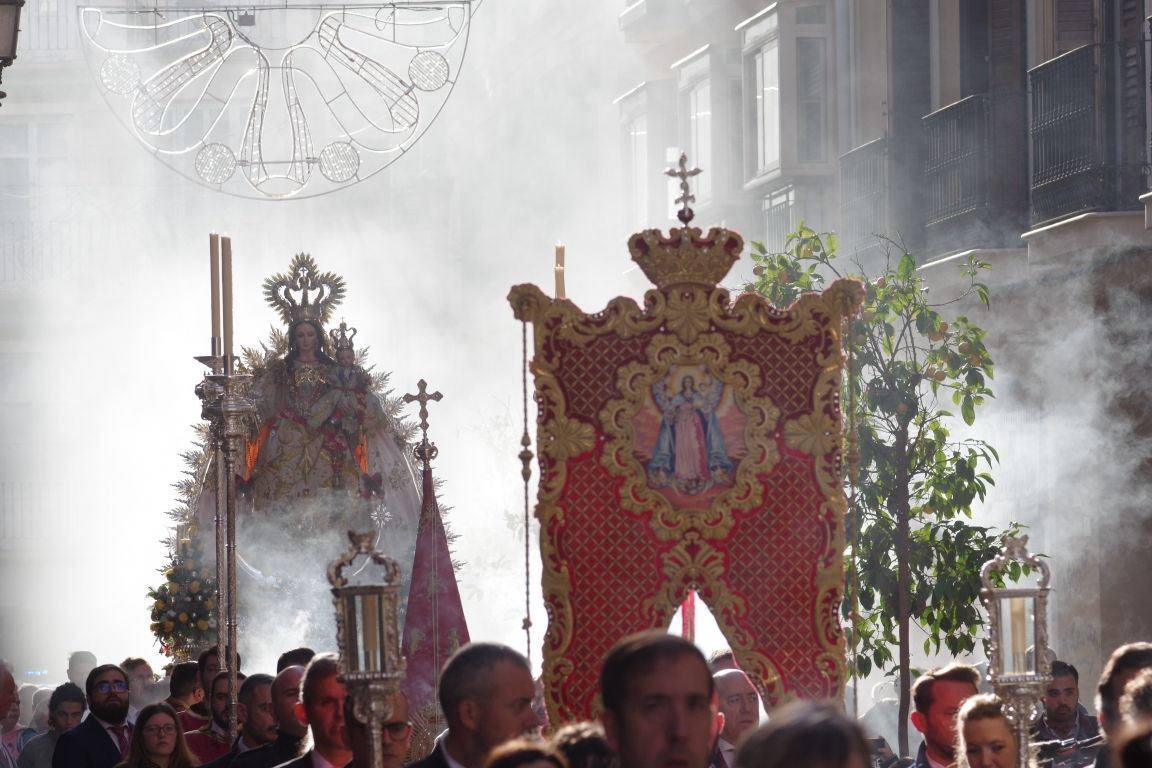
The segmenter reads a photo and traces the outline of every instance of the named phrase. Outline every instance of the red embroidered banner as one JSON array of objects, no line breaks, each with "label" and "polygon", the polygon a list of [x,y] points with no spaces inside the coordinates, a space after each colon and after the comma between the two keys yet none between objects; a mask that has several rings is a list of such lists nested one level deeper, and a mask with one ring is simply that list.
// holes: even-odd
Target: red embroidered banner
[{"label": "red embroidered banner", "polygon": [[509,298],[517,318],[533,324],[540,478],[536,515],[541,524],[542,582],[550,621],[544,643],[543,675],[553,723],[590,718],[598,707],[598,671],[604,654],[623,634],[667,625],[691,588],[710,607],[741,665],[755,681],[770,706],[794,696],[837,697],[844,682],[844,647],[837,613],[842,590],[843,517],[846,506],[841,479],[841,320],[858,307],[864,291],[855,281],[838,281],[822,294],[806,295],[787,310],[776,310],[758,295],[743,294],[734,301],[718,284],[739,257],[743,239],[732,231],[688,229],[649,230],[632,237],[628,248],[657,288],[646,293],[643,308],[629,298],[616,298],[601,312],[586,315],[570,301],[549,299],[535,285],[514,286]]}]

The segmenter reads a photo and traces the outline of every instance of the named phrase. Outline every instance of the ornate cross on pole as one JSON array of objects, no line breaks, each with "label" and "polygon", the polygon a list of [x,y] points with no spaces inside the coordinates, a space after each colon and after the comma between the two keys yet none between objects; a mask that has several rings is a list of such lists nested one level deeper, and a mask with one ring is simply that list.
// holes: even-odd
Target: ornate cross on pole
[{"label": "ornate cross on pole", "polygon": [[682,204],[682,208],[677,212],[677,218],[686,225],[692,220],[694,213],[689,206],[689,202],[696,202],[695,196],[690,192],[688,180],[702,172],[699,167],[687,168],[687,153],[681,153],[678,164],[678,168],[669,168],[665,170],[665,175],[674,178],[679,178],[681,195],[673,201],[678,204]]},{"label": "ornate cross on pole", "polygon": [[438,450],[433,443],[429,443],[427,438],[428,426],[428,412],[427,405],[429,401],[440,401],[444,396],[438,391],[431,394],[427,394],[427,382],[422,378],[418,383],[418,394],[405,394],[402,398],[406,403],[419,402],[420,427],[422,434],[422,440],[414,451],[416,458],[426,464],[436,457]]}]

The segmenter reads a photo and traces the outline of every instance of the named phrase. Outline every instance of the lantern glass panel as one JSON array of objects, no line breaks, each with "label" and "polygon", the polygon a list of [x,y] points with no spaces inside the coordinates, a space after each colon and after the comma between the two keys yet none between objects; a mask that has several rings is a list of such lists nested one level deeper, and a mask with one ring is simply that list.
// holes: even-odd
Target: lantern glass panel
[{"label": "lantern glass panel", "polygon": [[380,672],[383,668],[382,656],[383,640],[382,622],[383,615],[382,594],[378,592],[369,592],[358,595],[357,606],[357,622],[361,629],[359,641],[357,664],[359,670],[370,672]]},{"label": "lantern glass panel", "polygon": [[999,643],[1003,675],[1020,675],[1035,674],[1035,599],[1027,596],[1000,597],[1000,632]]}]

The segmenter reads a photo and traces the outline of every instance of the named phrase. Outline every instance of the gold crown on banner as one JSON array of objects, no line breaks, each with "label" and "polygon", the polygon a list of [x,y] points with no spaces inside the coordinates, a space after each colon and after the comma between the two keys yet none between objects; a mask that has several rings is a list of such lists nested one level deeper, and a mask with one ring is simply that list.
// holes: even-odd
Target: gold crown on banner
[{"label": "gold crown on banner", "polygon": [[299,321],[309,320],[322,326],[331,316],[333,310],[343,301],[345,294],[345,284],[343,278],[331,272],[320,273],[313,258],[309,254],[296,254],[287,273],[276,274],[266,279],[263,285],[266,302],[279,313],[282,320],[290,327]]},{"label": "gold crown on banner", "polygon": [[688,180],[702,172],[699,168],[688,168],[687,157],[683,152],[679,157],[678,168],[667,168],[665,175],[679,180],[680,196],[675,202],[682,205],[676,216],[684,227],[672,229],[667,237],[659,229],[649,229],[635,234],[629,239],[628,246],[633,259],[649,279],[660,289],[678,285],[697,285],[716,287],[738,259],[743,248],[743,239],[739,234],[722,228],[711,228],[704,238],[699,228],[689,226],[695,214],[688,204],[696,201],[690,190]]},{"label": "gold crown on banner", "polygon": [[721,228],[711,228],[706,236],[702,236],[699,228],[686,226],[682,228],[673,228],[667,236],[658,229],[649,229],[635,234],[629,239],[628,247],[633,259],[652,283],[661,289],[682,284],[689,284],[713,287],[719,284],[738,260],[744,244],[742,238],[738,233]]},{"label": "gold crown on banner", "polygon": [[[349,329],[345,321],[341,320],[340,326],[336,329],[329,331],[329,336],[335,351],[346,350],[354,350],[353,339],[358,330],[354,328]],[[351,333],[347,333],[350,329]]]}]

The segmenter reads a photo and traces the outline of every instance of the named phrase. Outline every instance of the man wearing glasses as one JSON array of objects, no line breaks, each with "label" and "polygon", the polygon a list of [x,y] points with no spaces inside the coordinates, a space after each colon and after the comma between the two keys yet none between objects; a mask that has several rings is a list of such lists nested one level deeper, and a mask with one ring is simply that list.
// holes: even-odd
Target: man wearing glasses
[{"label": "man wearing glasses", "polygon": [[90,714],[80,725],[60,735],[52,759],[53,768],[112,768],[127,756],[131,739],[131,727],[127,721],[129,702],[129,681],[124,672],[117,665],[107,664],[94,668],[88,675],[85,686]]},{"label": "man wearing glasses", "polygon": [[[381,768],[401,768],[409,751],[412,733],[412,727],[409,721],[409,707],[407,697],[400,691],[393,696],[393,705],[391,715],[380,724],[381,734]],[[349,768],[371,768],[369,749],[371,736],[369,727],[359,722],[352,711],[352,701],[349,697],[345,704],[345,722],[353,755]]]}]

